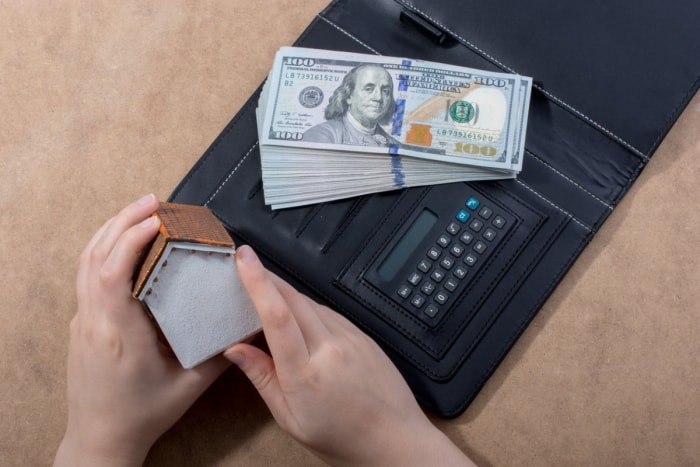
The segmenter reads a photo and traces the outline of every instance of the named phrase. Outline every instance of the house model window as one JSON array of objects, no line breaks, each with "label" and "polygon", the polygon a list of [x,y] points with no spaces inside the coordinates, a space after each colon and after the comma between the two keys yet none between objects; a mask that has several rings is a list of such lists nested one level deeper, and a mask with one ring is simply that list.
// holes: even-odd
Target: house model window
[{"label": "house model window", "polygon": [[244,287],[239,279],[234,258],[235,250],[233,241],[224,227],[207,207],[167,203],[161,203],[161,207],[153,214],[162,220],[159,233],[145,253],[134,280],[133,296],[141,301],[153,317],[176,356],[184,368],[191,368],[217,354],[236,342],[240,342],[260,330],[260,321]]}]

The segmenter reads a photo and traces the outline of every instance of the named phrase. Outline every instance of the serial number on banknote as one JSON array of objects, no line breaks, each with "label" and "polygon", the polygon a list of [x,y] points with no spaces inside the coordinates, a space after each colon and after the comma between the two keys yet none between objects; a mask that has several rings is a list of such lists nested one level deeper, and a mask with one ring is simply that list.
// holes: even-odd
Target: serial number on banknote
[{"label": "serial number on banknote", "polygon": [[487,135],[482,133],[472,132],[467,132],[460,130],[449,129],[443,128],[439,128],[434,130],[437,136],[447,136],[457,138],[461,138],[474,141],[479,141],[492,142],[497,139],[492,135]]},{"label": "serial number on banknote", "polygon": [[308,73],[294,72],[289,72],[284,74],[284,80],[283,84],[286,86],[294,86],[294,80],[311,81],[339,82],[341,78],[341,76],[329,74]]},{"label": "serial number on banknote", "polygon": [[277,54],[260,103],[260,145],[281,148],[298,148],[302,154],[311,150],[327,153],[331,151],[401,155],[465,165],[517,172],[521,166],[531,79],[514,74],[500,73],[406,58],[367,55],[315,49],[283,48]]}]

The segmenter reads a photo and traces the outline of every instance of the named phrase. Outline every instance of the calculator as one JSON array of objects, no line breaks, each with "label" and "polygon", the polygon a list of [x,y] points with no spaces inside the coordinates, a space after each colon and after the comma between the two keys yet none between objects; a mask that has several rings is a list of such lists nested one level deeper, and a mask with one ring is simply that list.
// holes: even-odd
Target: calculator
[{"label": "calculator", "polygon": [[518,221],[515,217],[485,194],[463,186],[455,192],[455,199],[443,199],[437,202],[428,198],[416,212],[413,218],[408,220],[366,272],[365,279],[406,311],[429,326],[437,324],[471,282],[478,278],[482,269],[489,263],[489,259]]}]

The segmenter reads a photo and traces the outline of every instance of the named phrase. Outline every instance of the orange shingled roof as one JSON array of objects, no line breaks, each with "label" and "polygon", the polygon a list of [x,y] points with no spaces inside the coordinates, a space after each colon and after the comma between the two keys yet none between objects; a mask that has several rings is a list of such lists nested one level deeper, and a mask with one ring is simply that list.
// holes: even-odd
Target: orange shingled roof
[{"label": "orange shingled roof", "polygon": [[158,234],[150,246],[145,250],[139,265],[136,269],[132,295],[137,298],[169,242],[180,242],[199,243],[218,246],[233,247],[234,243],[225,228],[209,209],[203,206],[189,205],[163,202],[153,215],[160,217],[161,225]]}]

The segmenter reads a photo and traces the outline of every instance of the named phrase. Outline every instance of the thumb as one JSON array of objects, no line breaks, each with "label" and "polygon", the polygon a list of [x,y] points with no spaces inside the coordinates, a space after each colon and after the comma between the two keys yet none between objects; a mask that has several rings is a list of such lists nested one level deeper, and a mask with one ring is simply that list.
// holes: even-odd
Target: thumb
[{"label": "thumb", "polygon": [[198,394],[203,392],[230,366],[230,361],[218,355],[200,364],[189,370],[183,371],[181,378],[184,384],[190,388]]},{"label": "thumb", "polygon": [[254,386],[278,422],[286,419],[289,411],[284,393],[277,376],[275,366],[271,357],[263,351],[249,344],[243,343],[239,343],[231,347],[224,352],[224,357],[239,367]]}]

